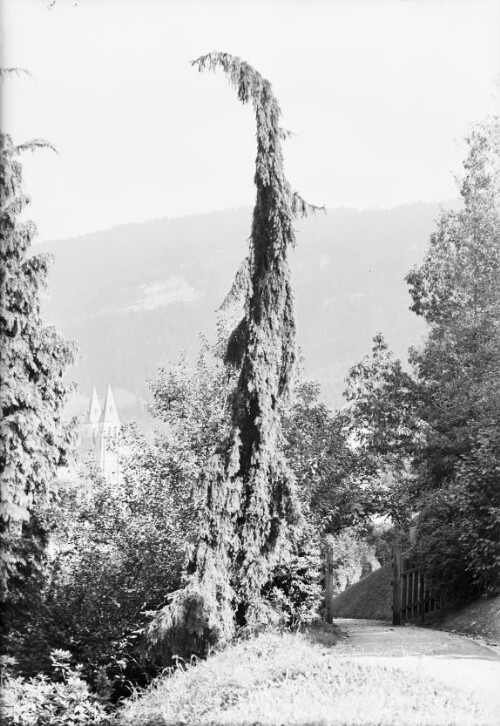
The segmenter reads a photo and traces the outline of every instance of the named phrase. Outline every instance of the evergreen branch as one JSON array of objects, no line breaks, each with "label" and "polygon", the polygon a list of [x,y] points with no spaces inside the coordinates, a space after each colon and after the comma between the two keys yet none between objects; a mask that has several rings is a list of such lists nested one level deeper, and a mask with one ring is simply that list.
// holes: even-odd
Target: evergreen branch
[{"label": "evergreen branch", "polygon": [[237,303],[240,299],[245,298],[249,295],[251,288],[251,280],[252,268],[253,266],[251,253],[244,258],[237,271],[231,287],[219,308],[217,312],[223,312],[230,308],[233,304]]},{"label": "evergreen branch", "polygon": [[272,126],[278,131],[277,118],[282,114],[271,89],[271,84],[266,80],[250,65],[238,57],[222,52],[212,52],[191,61],[191,65],[197,66],[200,73],[207,68],[215,71],[216,67],[221,67],[232,85],[236,88],[239,100],[243,103],[253,102],[254,107],[258,112],[262,112],[265,106],[268,105],[267,111],[273,118]]},{"label": "evergreen branch", "polygon": [[237,369],[241,366],[248,343],[248,325],[246,320],[244,317],[231,334],[228,341],[224,358],[224,365]]},{"label": "evergreen branch", "polygon": [[26,69],[22,68],[13,67],[11,68],[0,68],[0,81],[5,79],[9,76],[15,75],[18,76],[24,74],[32,78],[33,78],[32,74]]},{"label": "evergreen branch", "polygon": [[310,214],[314,214],[319,211],[326,213],[326,209],[325,205],[319,206],[311,204],[305,201],[296,191],[291,194],[291,208],[293,216],[297,217],[298,216],[305,217]]},{"label": "evergreen branch", "polygon": [[49,149],[58,155],[57,149],[49,142],[43,139],[32,139],[32,140],[25,142],[14,147],[17,153],[25,151],[34,151],[37,149],[45,148]]}]

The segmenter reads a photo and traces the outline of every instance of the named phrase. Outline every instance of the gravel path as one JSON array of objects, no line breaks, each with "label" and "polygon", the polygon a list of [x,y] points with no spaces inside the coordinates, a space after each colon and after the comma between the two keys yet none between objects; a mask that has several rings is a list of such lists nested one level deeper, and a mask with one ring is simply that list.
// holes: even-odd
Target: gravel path
[{"label": "gravel path", "polygon": [[409,625],[399,626],[394,626],[387,621],[348,619],[337,619],[332,622],[345,633],[345,637],[339,645],[339,651],[345,654],[360,655],[409,656],[449,656],[455,658],[465,658],[486,659],[496,661],[500,660],[495,650],[473,639],[443,631]]},{"label": "gravel path", "polygon": [[500,657],[495,650],[467,637],[432,629],[413,626],[393,626],[390,622],[363,620],[337,619],[333,622],[343,631],[343,638],[333,651],[338,658],[350,658],[363,662],[394,666],[404,671],[411,678],[430,678],[456,688],[484,705],[488,718],[487,723],[500,723]]}]

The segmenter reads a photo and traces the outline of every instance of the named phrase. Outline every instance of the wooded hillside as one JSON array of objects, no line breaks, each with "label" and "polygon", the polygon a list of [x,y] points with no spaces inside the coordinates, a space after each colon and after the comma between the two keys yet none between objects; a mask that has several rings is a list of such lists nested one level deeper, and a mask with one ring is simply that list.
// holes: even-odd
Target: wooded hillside
[{"label": "wooded hillside", "polygon": [[[198,348],[197,332],[213,336],[217,310],[246,251],[251,222],[250,207],[178,219],[162,219],[134,225],[120,226],[78,238],[43,243],[39,250],[55,253],[55,262],[50,271],[50,297],[45,302],[47,318],[59,326],[67,337],[79,340],[81,360],[74,373],[84,396],[88,397],[93,383],[102,388],[110,381],[117,394],[117,401],[125,420],[141,416],[141,401],[148,393],[146,378],[183,348],[192,361]],[[421,321],[409,311],[410,299],[404,277],[410,268],[421,261],[440,208],[438,204],[416,204],[388,210],[333,210],[296,222],[298,246],[291,256],[295,290],[299,345],[305,358],[306,375],[320,380],[323,400],[332,407],[339,405],[348,369],[364,355],[377,331],[382,330],[395,354],[404,358],[408,346],[418,341],[424,328]],[[86,408],[83,399],[74,408]]]}]

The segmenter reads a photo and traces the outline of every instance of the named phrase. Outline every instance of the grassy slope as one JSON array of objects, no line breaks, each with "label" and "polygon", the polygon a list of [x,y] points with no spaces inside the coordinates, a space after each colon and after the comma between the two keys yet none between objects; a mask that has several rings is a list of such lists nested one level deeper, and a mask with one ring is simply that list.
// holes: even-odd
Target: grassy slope
[{"label": "grassy slope", "polygon": [[386,565],[348,588],[334,599],[332,605],[333,617],[343,618],[383,619],[392,620],[392,591],[391,587],[392,573],[392,565]]},{"label": "grassy slope", "polygon": [[323,625],[304,634],[264,634],[254,639],[237,643],[197,664],[159,678],[143,695],[128,701],[121,712],[121,725],[143,726],[231,724],[235,726],[269,726],[281,724],[299,725],[370,726],[377,724],[415,726],[438,726],[451,723],[470,724],[484,723],[479,714],[482,706],[458,691],[427,677],[407,678],[395,661],[395,665],[362,662],[336,655],[335,643],[338,631],[332,626]]},{"label": "grassy slope", "polygon": [[453,631],[475,637],[481,637],[494,644],[500,645],[500,595],[492,598],[484,598],[464,606],[452,612],[446,612],[436,621],[436,627],[449,631]]}]

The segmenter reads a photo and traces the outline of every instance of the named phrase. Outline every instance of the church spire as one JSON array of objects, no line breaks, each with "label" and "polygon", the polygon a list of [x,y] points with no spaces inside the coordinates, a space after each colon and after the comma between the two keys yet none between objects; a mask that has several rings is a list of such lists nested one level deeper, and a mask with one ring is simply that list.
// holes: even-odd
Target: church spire
[{"label": "church spire", "polygon": [[102,409],[97,393],[95,385],[94,385],[85,423],[96,424],[99,420],[101,415]]},{"label": "church spire", "polygon": [[119,418],[112,390],[109,384],[108,387],[104,405],[99,421],[101,423],[106,423],[121,424],[120,418]]}]

